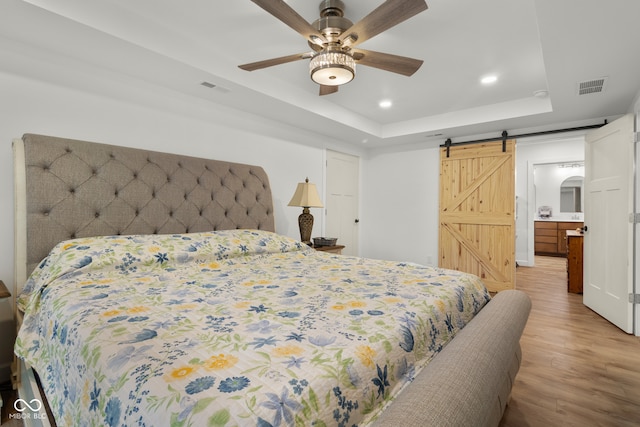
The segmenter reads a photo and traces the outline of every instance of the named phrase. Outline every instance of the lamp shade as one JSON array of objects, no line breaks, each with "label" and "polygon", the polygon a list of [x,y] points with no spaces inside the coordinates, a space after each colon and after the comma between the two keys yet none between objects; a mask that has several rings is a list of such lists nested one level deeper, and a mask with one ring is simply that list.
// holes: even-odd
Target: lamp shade
[{"label": "lamp shade", "polygon": [[289,206],[308,207],[318,208],[322,208],[323,206],[322,202],[318,194],[315,184],[310,184],[308,178],[303,182],[298,184],[294,194],[288,205]]}]

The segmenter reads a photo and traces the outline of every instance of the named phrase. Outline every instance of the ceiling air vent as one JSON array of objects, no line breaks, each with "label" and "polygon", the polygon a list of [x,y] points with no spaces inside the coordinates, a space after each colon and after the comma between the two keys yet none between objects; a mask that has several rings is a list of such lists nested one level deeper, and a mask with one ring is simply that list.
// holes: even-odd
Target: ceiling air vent
[{"label": "ceiling air vent", "polygon": [[200,85],[210,89],[214,89],[216,91],[220,93],[228,93],[230,90],[221,86],[215,84],[208,81],[204,81],[200,83]]},{"label": "ceiling air vent", "polygon": [[599,93],[603,91],[608,77],[604,77],[595,79],[585,81],[578,83],[578,95],[583,95],[595,93]]}]

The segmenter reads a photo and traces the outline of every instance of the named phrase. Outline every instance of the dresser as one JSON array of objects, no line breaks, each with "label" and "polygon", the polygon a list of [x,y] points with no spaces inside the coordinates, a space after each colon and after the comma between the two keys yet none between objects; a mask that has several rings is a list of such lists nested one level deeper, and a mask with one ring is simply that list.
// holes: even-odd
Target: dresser
[{"label": "dresser", "polygon": [[534,251],[536,255],[556,256],[565,257],[567,253],[567,247],[566,234],[567,230],[575,230],[584,226],[583,222],[541,220],[543,221],[534,221]]},{"label": "dresser", "polygon": [[583,242],[584,238],[583,234],[574,230],[566,230],[567,254],[567,290],[571,293],[583,293]]}]

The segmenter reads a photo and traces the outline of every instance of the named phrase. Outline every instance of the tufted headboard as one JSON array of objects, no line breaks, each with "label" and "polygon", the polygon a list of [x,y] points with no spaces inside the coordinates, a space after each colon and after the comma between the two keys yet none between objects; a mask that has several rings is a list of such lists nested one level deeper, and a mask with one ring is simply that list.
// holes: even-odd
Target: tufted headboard
[{"label": "tufted headboard", "polygon": [[82,141],[26,133],[22,138],[14,141],[16,244],[16,292],[20,290],[29,274],[58,242],[72,238],[106,235],[157,234],[183,233],[214,230],[245,228],[275,231],[272,197],[267,175],[261,167]]}]

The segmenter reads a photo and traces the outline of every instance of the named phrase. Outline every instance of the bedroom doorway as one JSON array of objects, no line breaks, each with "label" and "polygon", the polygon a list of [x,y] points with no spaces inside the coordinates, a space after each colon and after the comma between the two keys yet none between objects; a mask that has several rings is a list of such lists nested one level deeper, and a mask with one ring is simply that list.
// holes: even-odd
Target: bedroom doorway
[{"label": "bedroom doorway", "polygon": [[325,237],[337,237],[339,245],[344,245],[343,254],[355,256],[359,254],[358,247],[359,201],[359,157],[330,150],[327,150],[326,173],[326,184]]}]

